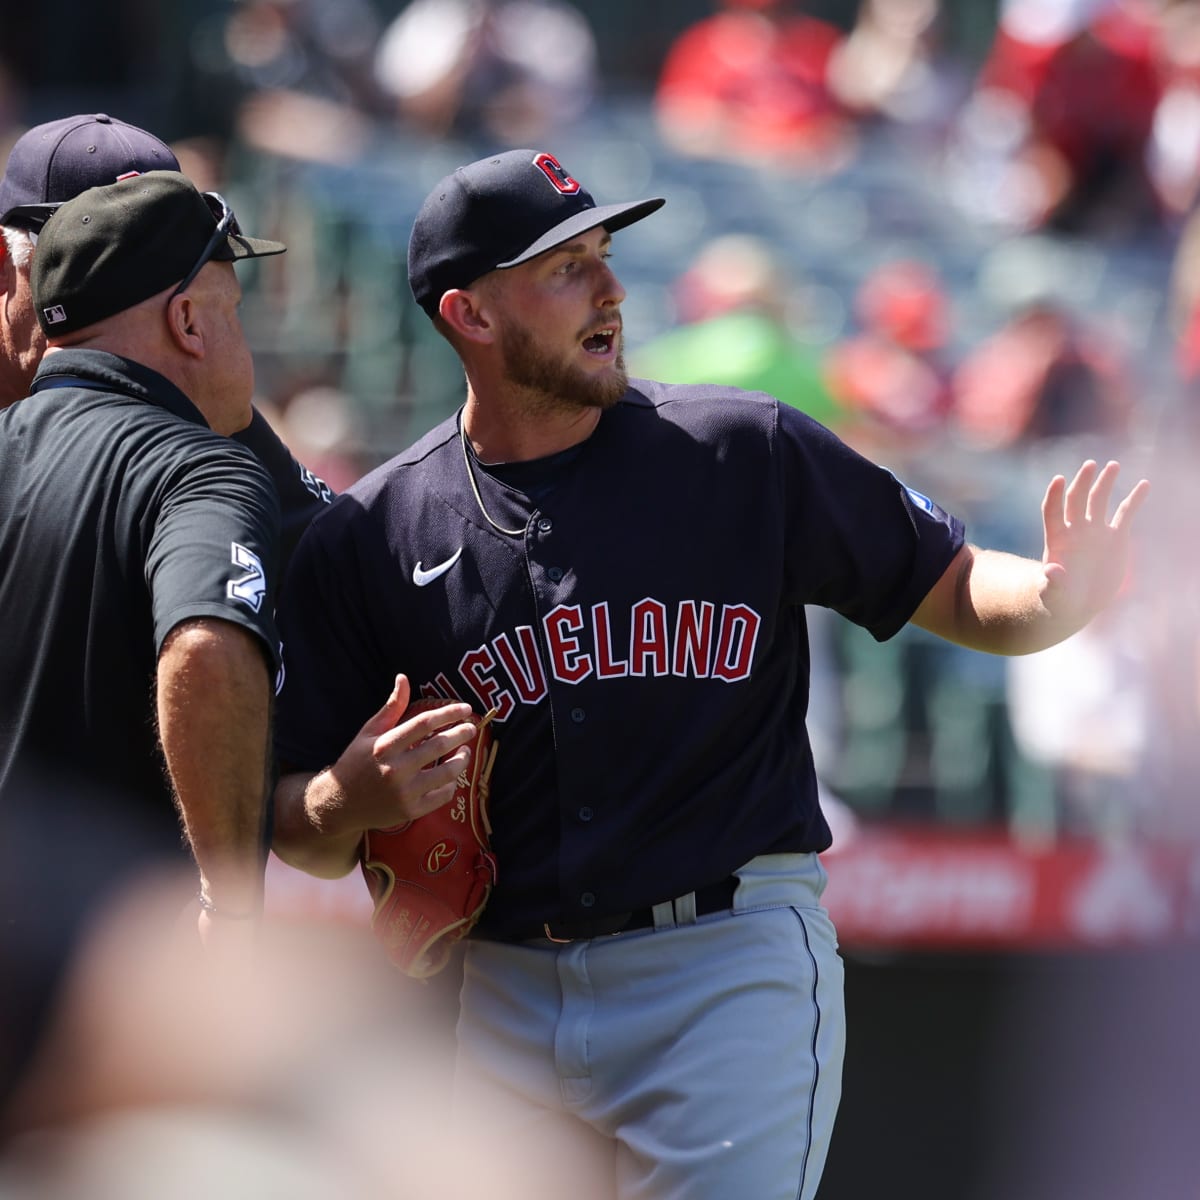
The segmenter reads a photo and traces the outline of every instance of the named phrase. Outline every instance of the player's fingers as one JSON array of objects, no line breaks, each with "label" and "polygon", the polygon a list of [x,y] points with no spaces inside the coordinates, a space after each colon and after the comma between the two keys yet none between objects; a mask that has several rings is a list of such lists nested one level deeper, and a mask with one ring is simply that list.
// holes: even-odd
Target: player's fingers
[{"label": "player's fingers", "polygon": [[468,703],[447,701],[444,705],[422,710],[402,721],[399,716],[382,729],[375,727],[363,731],[371,733],[375,741],[375,754],[380,755],[390,755],[422,743],[437,733],[439,728],[465,722],[472,712]]},{"label": "player's fingers", "polygon": [[426,765],[448,759],[458,760],[462,756],[469,762],[470,750],[469,745],[475,737],[476,727],[473,723],[465,722],[435,733],[413,748]]},{"label": "player's fingers", "polygon": [[[412,722],[405,722],[377,738],[372,749],[378,761],[413,772],[424,769],[439,760],[453,754],[475,737],[475,725],[468,721],[461,722],[423,734],[420,726],[415,729]],[[466,712],[470,712],[469,707],[463,706]]]},{"label": "player's fingers", "polygon": [[407,807],[406,819],[412,820],[432,812],[450,802],[454,797],[456,790],[456,780],[452,780],[448,783],[431,789],[411,800]]},{"label": "player's fingers", "polygon": [[1065,477],[1057,475],[1049,482],[1042,504],[1042,516],[1047,535],[1060,531],[1064,526],[1064,495],[1066,487]]},{"label": "player's fingers", "polygon": [[1119,463],[1110,460],[1100,472],[1088,493],[1085,516],[1088,521],[1103,522],[1107,520],[1107,514],[1109,505],[1120,468]]},{"label": "player's fingers", "polygon": [[393,688],[380,710],[365,722],[361,731],[364,735],[373,737],[383,733],[394,726],[409,704],[410,688],[407,677],[399,673],[395,678]]},{"label": "player's fingers", "polygon": [[453,797],[459,778],[469,765],[470,751],[467,747],[462,747],[450,756],[421,770],[415,778],[406,808],[409,819],[441,806]]},{"label": "player's fingers", "polygon": [[445,704],[422,710],[403,722],[398,728],[398,732],[411,744],[430,737],[440,730],[455,724],[466,722],[472,711],[467,703],[447,701]]},{"label": "player's fingers", "polygon": [[1064,515],[1067,525],[1076,525],[1086,518],[1088,497],[1097,473],[1098,465],[1094,460],[1087,460],[1082,465],[1067,488],[1065,494]]},{"label": "player's fingers", "polygon": [[1113,529],[1120,530],[1127,524],[1149,495],[1150,485],[1147,480],[1141,479],[1118,506],[1111,523]]}]

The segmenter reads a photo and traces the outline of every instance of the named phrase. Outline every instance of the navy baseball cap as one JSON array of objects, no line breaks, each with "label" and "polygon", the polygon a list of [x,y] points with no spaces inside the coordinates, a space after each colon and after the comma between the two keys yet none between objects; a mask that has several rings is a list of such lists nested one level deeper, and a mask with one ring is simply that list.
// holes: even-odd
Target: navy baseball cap
[{"label": "navy baseball cap", "polygon": [[0,224],[37,231],[60,204],[93,187],[112,183],[130,174],[159,170],[179,171],[180,167],[175,155],[161,140],[146,131],[101,113],[77,115],[35,126],[22,135],[12,147],[0,185]]},{"label": "navy baseball cap", "polygon": [[286,248],[282,243],[244,236],[226,202],[215,193],[202,193],[182,173],[163,171],[142,174],[84,192],[61,205],[41,230],[29,277],[35,309],[42,330],[52,337],[78,330],[131,307],[180,282],[209,260],[230,261],[282,253]]},{"label": "navy baseball cap", "polygon": [[661,198],[597,207],[592,195],[566,171],[553,155],[528,149],[515,149],[462,166],[439,182],[425,200],[414,223],[408,250],[408,275],[414,297],[429,316],[436,316],[442,295],[448,290],[464,288],[492,270],[514,267],[598,225],[613,233],[653,213],[666,202]]}]

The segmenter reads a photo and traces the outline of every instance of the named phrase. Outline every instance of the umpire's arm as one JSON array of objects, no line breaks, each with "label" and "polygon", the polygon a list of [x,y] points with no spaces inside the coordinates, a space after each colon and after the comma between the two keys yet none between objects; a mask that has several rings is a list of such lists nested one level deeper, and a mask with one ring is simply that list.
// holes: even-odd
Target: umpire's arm
[{"label": "umpire's arm", "polygon": [[269,782],[269,736],[273,690],[270,670],[260,637],[243,626],[223,619],[195,618],[176,625],[165,638],[157,666],[157,716],[162,749],[201,882],[201,894],[212,907],[212,925],[226,925],[261,912],[265,851],[264,830]]}]

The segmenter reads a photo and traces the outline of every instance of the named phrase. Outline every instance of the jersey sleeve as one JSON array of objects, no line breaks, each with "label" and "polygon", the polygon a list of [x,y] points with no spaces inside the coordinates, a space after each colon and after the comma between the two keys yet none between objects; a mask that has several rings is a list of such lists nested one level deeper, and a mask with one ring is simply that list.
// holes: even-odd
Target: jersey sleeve
[{"label": "jersey sleeve", "polygon": [[864,458],[828,430],[795,409],[778,406],[782,501],[788,514],[788,571],[798,601],[830,608],[867,629],[878,641],[887,640],[903,627],[962,546],[966,537],[962,521],[895,477],[890,471]]},{"label": "jersey sleeve", "polygon": [[218,618],[236,623],[258,636],[273,670],[279,667],[279,641],[273,618],[278,570],[280,516],[277,496],[264,470],[248,452],[226,439],[213,438],[197,443],[186,460],[173,472],[163,490],[150,534],[145,569],[153,613],[156,647],[160,650],[169,631],[185,619]]},{"label": "jersey sleeve", "polygon": [[254,408],[251,422],[246,429],[233,434],[234,440],[249,449],[266,469],[276,489],[281,511],[281,532],[279,566],[281,578],[300,538],[314,517],[327,508],[334,494],[328,484],[296,460],[290,450],[260,411]]},{"label": "jersey sleeve", "polygon": [[355,536],[358,526],[346,518],[359,513],[351,496],[343,496],[312,524],[301,540],[289,566],[279,612],[284,665],[276,709],[276,754],[286,770],[318,770],[332,763],[391,692],[394,680],[393,657],[374,639],[374,622],[364,593],[370,574],[371,549],[364,548]]}]

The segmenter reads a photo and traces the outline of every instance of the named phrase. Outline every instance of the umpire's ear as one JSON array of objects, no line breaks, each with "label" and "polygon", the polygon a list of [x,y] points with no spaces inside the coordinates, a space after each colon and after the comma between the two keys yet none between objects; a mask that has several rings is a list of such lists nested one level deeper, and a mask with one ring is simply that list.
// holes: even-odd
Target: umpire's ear
[{"label": "umpire's ear", "polygon": [[468,341],[480,344],[489,344],[495,340],[495,328],[484,304],[485,294],[480,288],[452,289],[444,293],[439,304],[439,315],[454,334]]},{"label": "umpire's ear", "polygon": [[199,308],[190,292],[186,291],[169,299],[163,315],[170,340],[179,351],[190,358],[200,359],[204,358],[205,342]]}]

